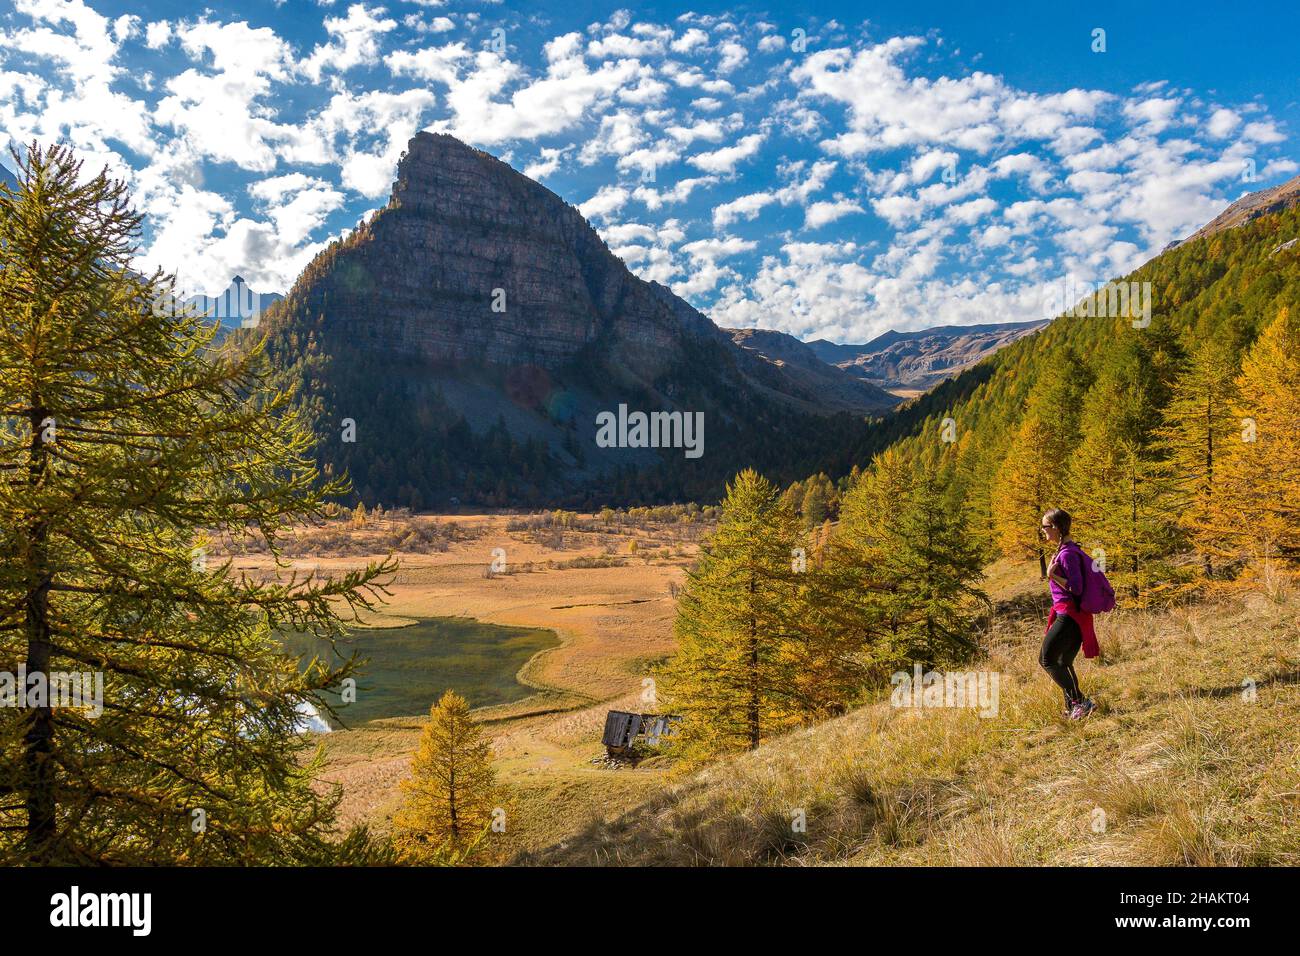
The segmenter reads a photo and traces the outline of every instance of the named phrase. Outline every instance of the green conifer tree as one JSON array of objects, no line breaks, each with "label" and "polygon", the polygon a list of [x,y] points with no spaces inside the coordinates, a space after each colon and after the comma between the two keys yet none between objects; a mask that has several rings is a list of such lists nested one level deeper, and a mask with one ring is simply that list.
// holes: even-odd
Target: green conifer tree
[{"label": "green conifer tree", "polygon": [[994,480],[991,500],[994,529],[1001,552],[1018,557],[1035,557],[1039,563],[1040,577],[1046,577],[1047,556],[1038,531],[1042,514],[1063,499],[1071,454],[1079,440],[1079,415],[1082,399],[1091,381],[1087,368],[1080,363],[1074,350],[1066,346],[1058,360],[1046,369],[1029,394],[1021,420]]},{"label": "green conifer tree", "polygon": [[799,518],[780,504],[775,486],[749,468],[736,476],[728,487],[716,530],[703,546],[700,559],[680,596],[675,627],[680,649],[665,667],[665,689],[675,711],[684,717],[677,741],[686,754],[704,756],[744,748],[755,749],[763,740],[800,719],[794,695],[792,643],[799,639],[791,621],[797,572],[793,562],[802,541]]},{"label": "green conifer tree", "polygon": [[0,515],[0,670],[45,676],[86,672],[102,677],[102,693],[87,694],[89,707],[28,699],[25,707],[0,707],[0,864],[224,864],[322,862],[330,857],[336,795],[313,784],[322,757],[299,731],[302,709],[353,673],[354,661],[334,671],[318,664],[302,674],[275,637],[281,627],[336,638],[345,613],[372,606],[375,587],[392,565],[370,566],[333,581],[285,576],[251,578],[204,554],[209,535],[259,536],[271,550],[294,524],[323,517],[328,499],[348,490],[340,481],[322,485],[311,460],[312,436],[288,407],[292,396],[271,388],[260,350],[215,350],[213,326],[165,303],[171,285],[158,275],[142,279],[129,268],[140,226],[123,187],[102,173],[86,178],[67,147],[33,148],[19,158],[19,189],[0,193]]}]

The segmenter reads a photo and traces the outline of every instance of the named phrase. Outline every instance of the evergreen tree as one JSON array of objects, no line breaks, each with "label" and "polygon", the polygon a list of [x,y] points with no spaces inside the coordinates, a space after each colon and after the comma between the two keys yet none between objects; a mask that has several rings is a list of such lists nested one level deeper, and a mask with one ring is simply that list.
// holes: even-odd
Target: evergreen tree
[{"label": "evergreen tree", "polygon": [[828,517],[830,496],[829,479],[824,475],[816,475],[809,479],[802,501],[800,509],[805,528],[812,528],[822,523]]},{"label": "evergreen tree", "polygon": [[402,860],[413,863],[437,863],[452,859],[461,859],[480,853],[499,798],[489,741],[485,739],[478,724],[473,719],[466,699],[449,689],[430,711],[430,719],[421,736],[419,747],[412,761],[412,776],[401,783],[406,800],[394,817],[394,844]]},{"label": "evergreen tree", "polygon": [[840,600],[844,619],[856,621],[855,628],[875,635],[870,648],[873,673],[879,678],[913,660],[931,664],[962,659],[974,649],[974,611],[985,598],[977,584],[982,573],[980,551],[968,532],[965,513],[951,505],[940,482],[930,474],[915,475],[903,459],[891,450],[878,457],[870,470],[842,502],[841,523],[833,545],[831,561],[856,580],[858,585],[842,588]]},{"label": "evergreen tree", "polygon": [[1148,585],[1165,574],[1156,561],[1181,547],[1173,470],[1156,435],[1179,370],[1180,353],[1168,330],[1155,324],[1146,330],[1121,330],[1122,342],[1110,355],[1084,405],[1081,443],[1070,460],[1065,509],[1075,518],[1074,534],[1134,600],[1143,599]]},{"label": "evergreen tree", "polygon": [[797,573],[793,560],[802,544],[798,518],[780,503],[775,486],[749,468],[737,475],[729,486],[716,529],[702,548],[701,556],[680,597],[675,627],[680,649],[665,667],[665,685],[674,709],[685,718],[676,740],[688,755],[709,755],[743,748],[756,749],[763,739],[798,720],[791,647],[798,640],[792,615]]},{"label": "evergreen tree", "polygon": [[209,568],[203,548],[208,534],[260,537],[271,551],[294,524],[323,517],[328,498],[348,491],[340,481],[321,485],[310,457],[313,438],[289,407],[292,395],[273,389],[260,351],[214,350],[215,327],[166,304],[172,284],[158,275],[143,279],[128,269],[140,227],[123,187],[102,173],[84,179],[70,149],[32,147],[19,161],[19,190],[0,194],[0,514],[0,671],[55,678],[70,672],[102,674],[102,696],[90,692],[90,708],[29,699],[26,707],[0,706],[0,863],[223,864],[322,862],[329,858],[336,793],[319,793],[313,782],[322,760],[299,730],[301,707],[326,707],[318,692],[351,675],[355,661],[331,672],[318,663],[302,674],[275,637],[280,628],[332,638],[342,634],[341,614],[372,607],[375,586],[392,565],[370,566],[337,580],[249,579],[226,562]]}]

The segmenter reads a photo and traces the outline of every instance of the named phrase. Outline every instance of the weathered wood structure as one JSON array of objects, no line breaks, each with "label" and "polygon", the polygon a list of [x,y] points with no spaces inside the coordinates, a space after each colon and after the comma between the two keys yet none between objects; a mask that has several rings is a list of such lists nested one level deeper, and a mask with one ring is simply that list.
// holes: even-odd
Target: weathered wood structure
[{"label": "weathered wood structure", "polygon": [[655,748],[662,739],[671,736],[675,725],[681,718],[675,715],[641,714],[619,711],[608,711],[602,742],[610,756],[623,756],[629,754],[638,743]]}]

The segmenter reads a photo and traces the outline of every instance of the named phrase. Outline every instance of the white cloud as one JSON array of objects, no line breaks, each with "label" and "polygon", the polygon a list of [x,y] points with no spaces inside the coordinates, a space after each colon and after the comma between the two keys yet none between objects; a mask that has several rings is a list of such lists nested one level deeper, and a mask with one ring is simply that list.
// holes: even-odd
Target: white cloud
[{"label": "white cloud", "polygon": [[713,211],[712,220],[715,228],[725,228],[739,220],[753,220],[763,208],[778,201],[774,193],[761,192],[746,195],[718,206]]},{"label": "white cloud", "polygon": [[539,180],[549,176],[557,170],[562,160],[572,151],[574,146],[565,147],[543,148],[539,151],[540,155],[536,161],[524,167],[523,172],[527,177]]},{"label": "white cloud", "polygon": [[719,178],[712,176],[681,179],[671,189],[658,191],[645,185],[639,187],[633,191],[632,196],[646,205],[647,209],[654,211],[666,204],[674,204],[686,201],[696,189],[716,183]]},{"label": "white cloud", "polygon": [[719,73],[728,74],[740,67],[748,58],[748,52],[744,46],[734,40],[726,40],[720,45],[719,50],[721,57],[717,68]]},{"label": "white cloud", "polygon": [[1231,109],[1221,108],[1215,111],[1206,124],[1206,129],[1213,138],[1222,139],[1230,135],[1241,123],[1241,116]]},{"label": "white cloud", "polygon": [[805,211],[805,227],[810,228],[817,228],[835,221],[847,215],[864,212],[863,208],[857,203],[846,199],[838,199],[834,201],[821,201],[810,204]]},{"label": "white cloud", "polygon": [[172,35],[171,25],[168,21],[164,20],[149,23],[146,28],[146,45],[151,49],[160,49],[168,43]]},{"label": "white cloud", "polygon": [[681,54],[688,53],[710,42],[709,36],[705,31],[691,26],[679,37],[672,42],[671,47],[672,51]]},{"label": "white cloud", "polygon": [[689,158],[688,162],[704,171],[723,174],[732,172],[738,164],[755,155],[765,138],[764,133],[755,133],[741,138],[736,144],[711,152],[698,154]]},{"label": "white cloud", "polygon": [[607,219],[625,205],[630,196],[629,190],[616,186],[602,186],[595,195],[577,207],[580,213],[587,219]]},{"label": "white cloud", "polygon": [[362,65],[373,65],[379,61],[379,43],[381,36],[397,28],[397,22],[384,16],[383,8],[367,8],[362,2],[349,5],[346,17],[330,17],[325,19],[324,26],[331,39],[328,43],[318,45],[310,56],[302,62],[300,70],[313,81],[319,81],[323,71],[327,68],[340,73]]}]

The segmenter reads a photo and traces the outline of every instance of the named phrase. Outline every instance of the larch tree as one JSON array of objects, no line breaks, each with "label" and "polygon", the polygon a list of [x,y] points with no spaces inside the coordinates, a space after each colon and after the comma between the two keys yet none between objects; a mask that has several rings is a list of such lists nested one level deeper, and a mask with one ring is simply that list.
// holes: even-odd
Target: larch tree
[{"label": "larch tree", "polygon": [[1091,380],[1090,374],[1071,348],[1065,347],[1059,359],[1046,369],[1030,393],[1019,425],[993,482],[991,504],[996,540],[1002,553],[1019,557],[1037,557],[1041,577],[1046,577],[1047,555],[1039,530],[1041,516],[1050,508],[1059,506],[1064,497],[1071,454],[1079,440],[1080,405]]},{"label": "larch tree", "polygon": [[1279,560],[1293,565],[1300,560],[1300,357],[1300,318],[1284,305],[1245,355],[1236,385],[1239,394],[1235,435],[1223,446],[1222,463],[1208,529],[1211,539],[1223,542],[1219,552],[1228,560]]},{"label": "larch tree", "polygon": [[400,784],[406,799],[394,817],[394,845],[403,861],[416,864],[443,863],[467,859],[481,852],[500,798],[492,762],[491,747],[462,696],[449,689],[432,708],[412,763],[412,775]]},{"label": "larch tree", "polygon": [[280,573],[254,579],[237,574],[230,562],[207,562],[204,544],[218,535],[258,537],[277,555],[279,539],[297,523],[320,519],[330,498],[347,492],[344,482],[321,483],[310,457],[314,438],[289,408],[292,396],[275,389],[260,350],[215,349],[215,326],[171,304],[172,280],[139,276],[129,268],[140,226],[123,186],[102,173],[85,177],[70,149],[32,146],[19,160],[18,190],[0,192],[0,654],[0,671],[26,671],[29,692],[88,675],[96,690],[72,695],[27,694],[0,712],[0,862],[36,864],[227,864],[321,862],[363,850],[364,837],[339,849],[331,837],[338,793],[316,790],[321,754],[300,731],[304,707],[327,707],[319,692],[351,676],[355,660],[332,669],[319,661],[302,670],[281,650],[278,628],[339,637],[347,616],[374,605],[391,564],[372,565],[334,580]]},{"label": "larch tree", "polygon": [[856,630],[873,635],[868,648],[873,676],[881,677],[909,662],[938,663],[959,660],[976,647],[973,633],[974,611],[986,600],[978,585],[984,563],[976,542],[968,530],[965,512],[951,503],[941,482],[927,471],[917,475],[906,461],[890,449],[878,457],[863,478],[845,496],[829,561],[860,584],[840,589],[841,614],[847,619],[857,619]]},{"label": "larch tree", "polygon": [[798,548],[804,547],[800,518],[781,504],[775,486],[751,469],[739,472],[728,487],[716,529],[701,549],[701,556],[680,595],[675,627],[680,648],[664,667],[665,692],[674,710],[684,717],[675,743],[687,756],[702,756],[757,747],[765,738],[799,720],[793,680],[794,659],[790,646],[800,640],[792,615],[796,588]]},{"label": "larch tree", "polygon": [[1155,562],[1181,546],[1172,466],[1156,436],[1177,370],[1177,351],[1168,331],[1153,325],[1150,329],[1121,331],[1125,338],[1109,356],[1084,404],[1080,444],[1070,459],[1065,509],[1076,519],[1073,533],[1098,561],[1104,561],[1106,572],[1135,600],[1143,597],[1149,584],[1165,575]]},{"label": "larch tree", "polygon": [[1221,468],[1224,451],[1230,442],[1238,441],[1241,427],[1236,411],[1238,396],[1236,378],[1240,369],[1231,348],[1220,340],[1206,339],[1192,351],[1187,369],[1174,383],[1172,397],[1165,411],[1165,424],[1158,433],[1167,451],[1179,503],[1178,522],[1198,551],[1205,577],[1214,576],[1214,555],[1223,550],[1219,535],[1215,530],[1220,478],[1215,468]]}]

